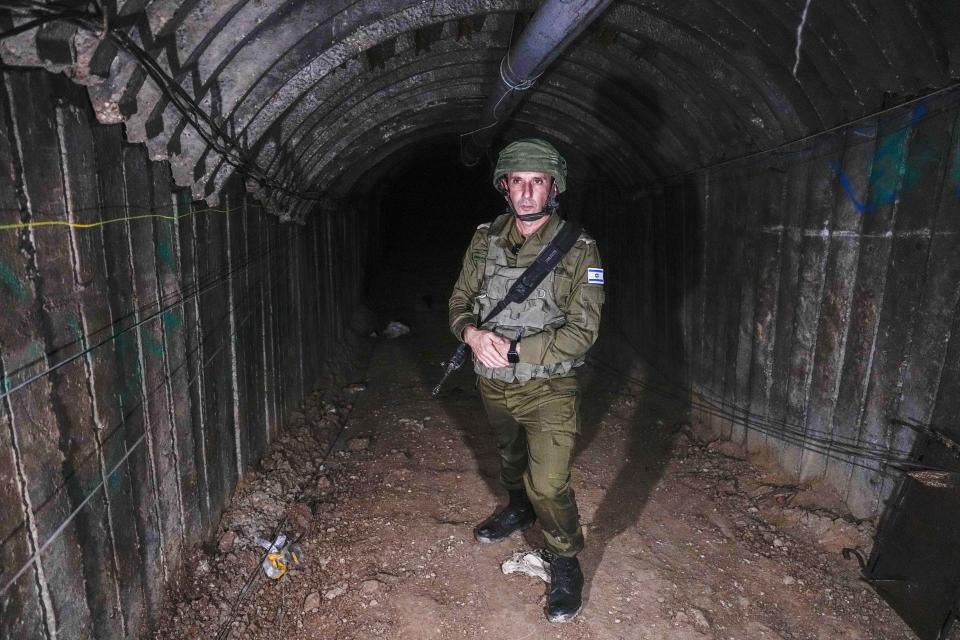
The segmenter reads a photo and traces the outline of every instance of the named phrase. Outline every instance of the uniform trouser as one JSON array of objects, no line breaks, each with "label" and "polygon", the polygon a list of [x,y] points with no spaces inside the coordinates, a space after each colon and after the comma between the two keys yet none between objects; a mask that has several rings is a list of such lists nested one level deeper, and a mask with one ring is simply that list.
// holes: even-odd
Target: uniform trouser
[{"label": "uniform trouser", "polygon": [[523,384],[498,381],[480,377],[478,385],[491,425],[495,428],[501,463],[500,482],[508,490],[525,489],[543,529],[547,549],[561,556],[573,557],[582,550],[584,545],[574,493],[570,486],[570,466],[577,434],[579,430],[577,380],[573,377],[535,379]]}]

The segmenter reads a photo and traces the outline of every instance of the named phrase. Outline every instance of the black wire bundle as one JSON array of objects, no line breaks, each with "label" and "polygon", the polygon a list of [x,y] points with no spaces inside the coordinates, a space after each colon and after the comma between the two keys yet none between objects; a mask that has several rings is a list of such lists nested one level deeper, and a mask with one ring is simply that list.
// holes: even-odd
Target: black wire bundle
[{"label": "black wire bundle", "polygon": [[203,140],[240,174],[253,180],[266,190],[269,198],[276,198],[278,194],[291,198],[308,201],[321,201],[320,192],[299,190],[288,185],[289,180],[271,176],[256,163],[239,142],[199,105],[195,99],[146,51],[126,32],[111,27],[105,8],[97,1],[93,1],[94,11],[80,10],[67,4],[53,2],[47,4],[31,0],[0,1],[0,9],[9,10],[13,16],[33,18],[27,22],[0,33],[0,41],[53,21],[64,21],[98,34],[100,38],[108,38],[137,62],[181,115],[197,132]]},{"label": "black wire bundle", "polygon": [[[918,468],[929,469],[928,465],[914,461],[911,452],[894,449],[882,444],[867,443],[858,438],[844,436],[829,432],[806,428],[785,419],[778,419],[755,413],[743,407],[734,406],[716,395],[702,390],[696,391],[678,384],[656,384],[633,377],[603,361],[594,357],[588,357],[588,363],[607,374],[626,380],[631,384],[655,395],[688,404],[690,408],[728,421],[743,428],[860,468],[882,473],[898,472],[908,468]],[[951,441],[928,425],[891,419],[890,424],[898,424],[935,437],[944,444]],[[956,451],[956,443],[949,447]]]},{"label": "black wire bundle", "polygon": [[[78,472],[114,437],[125,434],[128,417],[137,411],[143,411],[148,400],[172,383],[172,378],[182,369],[188,367],[192,358],[199,354],[205,355],[205,362],[196,364],[198,371],[184,385],[188,388],[200,378],[201,373],[226,345],[233,343],[252,312],[234,324],[226,340],[223,331],[230,323],[230,317],[249,302],[264,284],[271,290],[290,275],[291,262],[287,253],[283,267],[250,283],[244,292],[218,319],[214,327],[208,327],[192,349],[186,353],[177,369],[164,373],[157,386],[142,395],[139,402],[126,409],[123,420],[111,427],[104,436],[98,437],[96,446],[77,462],[75,470],[63,480],[43,502],[32,509],[30,517],[37,517],[69,483]],[[266,243],[265,248],[242,263],[216,273],[180,296],[178,300],[130,326],[116,332],[111,337],[87,347],[87,336],[80,337],[76,342],[82,350],[62,360],[45,371],[22,384],[5,392],[5,396],[91,352],[126,332],[158,318],[171,309],[199,296],[222,283],[229,282],[234,274],[277,253],[278,243]],[[99,490],[105,486],[107,478],[120,469],[129,455],[152,434],[144,420],[143,431],[133,445],[129,446],[125,455],[95,489],[87,493],[74,510],[34,552],[30,559],[10,578],[7,573],[0,573],[0,597],[4,594],[66,528],[79,512]],[[0,540],[0,548],[4,547],[25,525],[26,519]],[[201,353],[211,339],[220,343],[211,353]],[[180,467],[174,467],[156,480],[159,484],[171,473],[179,472]]]}]

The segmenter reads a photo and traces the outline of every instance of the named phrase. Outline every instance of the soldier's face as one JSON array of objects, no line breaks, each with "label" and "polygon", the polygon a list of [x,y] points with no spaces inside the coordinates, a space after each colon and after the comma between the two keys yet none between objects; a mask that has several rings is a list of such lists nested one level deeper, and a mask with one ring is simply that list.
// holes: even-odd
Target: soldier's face
[{"label": "soldier's face", "polygon": [[507,195],[515,210],[521,215],[540,213],[547,201],[553,180],[552,176],[546,173],[538,172],[510,172],[504,178]]}]

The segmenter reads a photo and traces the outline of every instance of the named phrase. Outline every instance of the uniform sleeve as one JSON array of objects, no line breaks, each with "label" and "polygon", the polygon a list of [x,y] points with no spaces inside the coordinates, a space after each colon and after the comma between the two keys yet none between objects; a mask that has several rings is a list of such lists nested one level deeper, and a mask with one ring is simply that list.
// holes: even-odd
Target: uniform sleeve
[{"label": "uniform sleeve", "polygon": [[572,267],[570,292],[565,301],[558,298],[558,303],[566,314],[566,324],[557,328],[549,328],[539,333],[522,339],[519,351],[521,362],[548,365],[577,359],[584,356],[597,339],[604,296],[602,271],[599,253],[595,241],[577,241],[583,248]]},{"label": "uniform sleeve", "polygon": [[462,331],[469,325],[476,325],[477,319],[473,311],[474,300],[480,291],[487,246],[487,228],[483,227],[476,231],[464,256],[460,274],[454,286],[448,305],[450,329],[456,338],[462,341]]}]

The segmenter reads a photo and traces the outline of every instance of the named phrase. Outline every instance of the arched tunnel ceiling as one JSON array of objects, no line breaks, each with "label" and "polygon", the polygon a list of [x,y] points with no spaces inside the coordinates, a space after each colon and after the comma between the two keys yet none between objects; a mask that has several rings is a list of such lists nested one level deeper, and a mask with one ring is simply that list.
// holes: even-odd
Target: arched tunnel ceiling
[{"label": "arched tunnel ceiling", "polygon": [[[906,0],[618,0],[548,68],[514,114],[506,133],[537,130],[555,139],[577,167],[629,188],[672,174],[774,146],[900,102],[960,77],[960,11],[953,2]],[[453,138],[475,127],[508,46],[540,2],[533,0],[136,0],[106,3],[111,28],[125,30],[210,114],[217,118],[263,170],[293,180],[297,187],[344,197],[409,148],[443,136]],[[86,83],[100,120],[125,123],[128,139],[147,143],[153,159],[170,158],[176,183],[193,188],[194,196],[213,198],[234,169],[195,132],[134,59],[89,31],[46,27],[3,40],[2,57],[7,64],[42,65]]]}]

